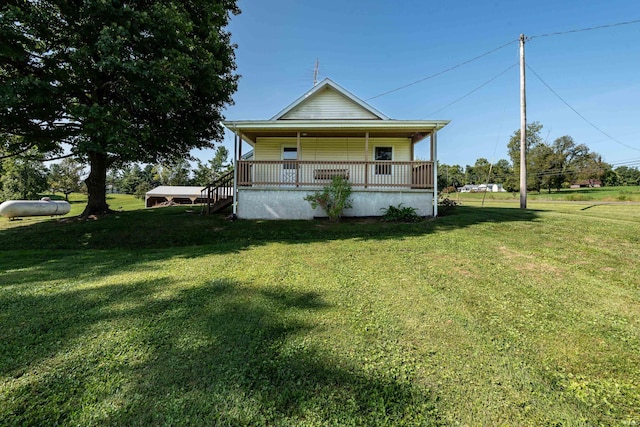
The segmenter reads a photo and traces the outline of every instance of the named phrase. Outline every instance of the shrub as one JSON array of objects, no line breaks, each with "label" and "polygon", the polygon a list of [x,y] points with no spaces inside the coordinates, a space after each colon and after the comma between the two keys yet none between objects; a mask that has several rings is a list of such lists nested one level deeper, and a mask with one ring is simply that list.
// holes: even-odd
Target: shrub
[{"label": "shrub", "polygon": [[421,217],[416,213],[416,209],[408,206],[402,207],[402,204],[400,204],[396,207],[390,205],[387,209],[382,208],[384,211],[383,218],[382,216],[383,221],[404,222],[416,222],[421,220]]},{"label": "shrub", "polygon": [[136,186],[134,195],[136,196],[134,197],[141,199],[145,199],[146,193],[152,189],[153,189],[153,187],[150,183],[146,182],[142,182]]},{"label": "shrub", "polygon": [[352,202],[350,198],[352,191],[351,184],[344,178],[340,176],[334,176],[330,185],[325,186],[322,191],[317,191],[303,198],[310,203],[313,209],[320,207],[327,213],[330,221],[334,222],[339,221],[344,210],[352,207]]},{"label": "shrub", "polygon": [[447,197],[444,197],[438,201],[438,214],[441,216],[447,215],[453,212],[455,209],[459,204],[459,203]]}]

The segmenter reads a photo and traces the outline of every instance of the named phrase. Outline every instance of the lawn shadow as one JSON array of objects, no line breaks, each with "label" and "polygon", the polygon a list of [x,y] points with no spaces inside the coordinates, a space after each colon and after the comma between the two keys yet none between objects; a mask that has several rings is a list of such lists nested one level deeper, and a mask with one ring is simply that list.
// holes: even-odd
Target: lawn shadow
[{"label": "lawn shadow", "polygon": [[342,424],[359,425],[435,425],[433,396],[429,391],[381,370],[365,370],[358,360],[336,355],[314,338],[319,326],[308,319],[333,309],[320,294],[273,287],[267,291],[254,289],[239,282],[213,279],[207,283],[189,287],[162,279],[69,290],[47,295],[4,296],[0,301],[5,334],[0,351],[0,372],[6,380],[0,406],[0,418],[14,425],[80,424],[85,425],[292,425],[303,423],[330,425]]},{"label": "lawn shadow", "polygon": [[195,258],[216,254],[235,254],[253,247],[276,243],[292,245],[343,240],[371,241],[380,240],[400,240],[410,237],[423,236],[427,239],[430,234],[465,228],[484,223],[534,222],[538,217],[538,211],[509,208],[484,208],[461,206],[451,215],[427,219],[417,223],[386,223],[377,218],[359,219],[345,219],[337,224],[322,219],[310,221],[251,221],[247,220],[229,221],[219,215],[205,216],[185,213],[184,208],[173,208],[136,211],[108,216],[96,221],[82,221],[71,219],[37,222],[0,230],[0,240],[11,243],[0,248],[0,289],[12,286],[27,286],[31,283],[92,280],[125,272],[152,271],[156,269],[155,262],[173,258]]},{"label": "lawn shadow", "polygon": [[245,220],[229,221],[219,215],[203,216],[186,212],[184,208],[169,208],[126,212],[108,216],[96,221],[80,221],[73,219],[47,221],[8,228],[0,230],[0,240],[13,243],[4,247],[0,251],[35,250],[47,249],[59,250],[115,249],[147,250],[207,246],[208,253],[234,253],[251,246],[275,242],[292,244],[349,239],[374,240],[401,239],[406,237],[426,235],[436,232],[464,228],[487,222],[498,223],[533,221],[538,218],[538,211],[509,208],[459,206],[453,214],[436,218],[429,218],[417,223],[401,223],[383,222],[379,219],[345,219],[339,223],[331,223],[323,219],[308,221],[279,221]]}]

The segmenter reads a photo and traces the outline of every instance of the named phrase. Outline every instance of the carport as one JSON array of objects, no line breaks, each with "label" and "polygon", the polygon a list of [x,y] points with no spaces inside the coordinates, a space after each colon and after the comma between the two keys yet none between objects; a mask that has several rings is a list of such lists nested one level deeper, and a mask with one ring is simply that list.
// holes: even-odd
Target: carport
[{"label": "carport", "polygon": [[206,195],[206,191],[203,193],[204,188],[199,186],[160,186],[147,192],[145,196],[145,207],[149,208],[169,202],[177,204],[186,205],[202,204],[207,203]]}]

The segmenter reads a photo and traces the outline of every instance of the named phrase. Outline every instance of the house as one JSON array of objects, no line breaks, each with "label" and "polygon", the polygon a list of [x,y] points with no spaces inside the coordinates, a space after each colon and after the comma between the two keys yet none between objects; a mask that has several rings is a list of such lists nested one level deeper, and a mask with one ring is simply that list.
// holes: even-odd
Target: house
[{"label": "house", "polygon": [[570,188],[574,189],[577,188],[600,188],[602,184],[600,180],[596,179],[589,179],[587,180],[581,180],[575,181],[571,183]]},{"label": "house", "polygon": [[[224,121],[223,125],[235,135],[234,214],[244,219],[308,219],[327,215],[319,208],[314,210],[304,198],[331,182],[333,176],[342,176],[351,182],[353,207],[344,211],[344,216],[380,216],[385,207],[401,205],[414,207],[421,216],[437,216],[437,158],[437,132],[450,122],[446,120],[393,120],[329,79],[325,79],[295,101],[268,120]],[[415,145],[429,143],[430,160],[415,160]],[[242,152],[242,141],[252,147],[252,155],[247,157]]]},{"label": "house", "polygon": [[471,192],[477,192],[479,191],[479,187],[476,185],[471,184],[467,184],[465,185],[457,188],[457,191],[460,192],[464,193]]},{"label": "house", "polygon": [[462,193],[471,192],[506,192],[502,184],[488,183],[490,184],[478,184],[480,185],[468,184],[457,188],[457,191]]}]

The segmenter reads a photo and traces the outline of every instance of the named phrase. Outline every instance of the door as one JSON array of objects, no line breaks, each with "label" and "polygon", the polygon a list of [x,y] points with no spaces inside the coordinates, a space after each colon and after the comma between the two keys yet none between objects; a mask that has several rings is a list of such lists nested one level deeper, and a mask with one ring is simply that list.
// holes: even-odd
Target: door
[{"label": "door", "polygon": [[297,147],[282,147],[282,158],[283,162],[282,171],[282,184],[286,186],[296,185],[298,178],[298,169],[297,162],[298,158]]}]

